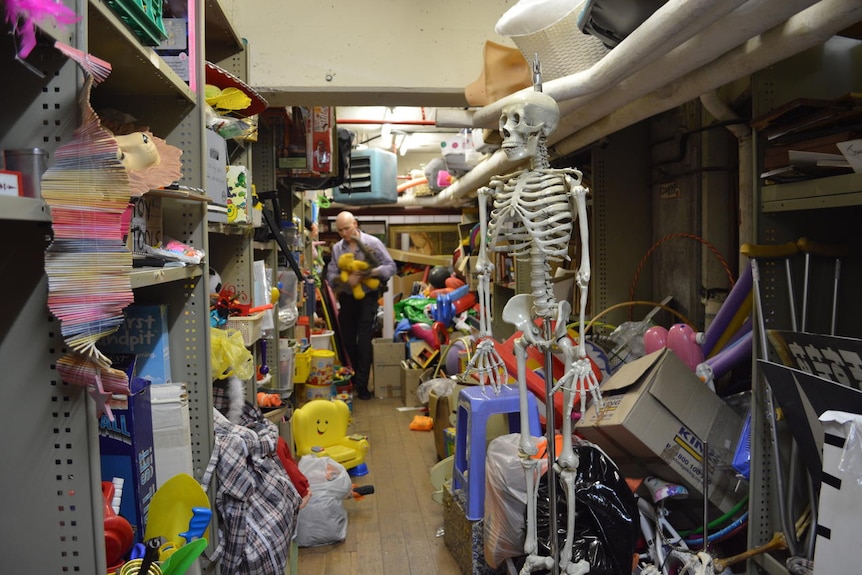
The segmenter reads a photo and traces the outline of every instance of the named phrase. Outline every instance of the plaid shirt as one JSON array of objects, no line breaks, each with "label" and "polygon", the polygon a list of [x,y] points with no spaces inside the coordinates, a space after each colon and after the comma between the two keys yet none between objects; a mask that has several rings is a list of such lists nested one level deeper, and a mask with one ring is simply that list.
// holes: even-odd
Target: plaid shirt
[{"label": "plaid shirt", "polygon": [[294,536],[298,511],[301,499],[286,473],[276,453],[278,428],[267,420],[255,406],[246,403],[239,426],[232,423],[214,408],[215,449],[201,483],[207,488],[214,471],[216,478],[215,508],[219,518],[219,543],[210,560],[219,561],[222,575],[279,575],[285,572],[290,542]]}]

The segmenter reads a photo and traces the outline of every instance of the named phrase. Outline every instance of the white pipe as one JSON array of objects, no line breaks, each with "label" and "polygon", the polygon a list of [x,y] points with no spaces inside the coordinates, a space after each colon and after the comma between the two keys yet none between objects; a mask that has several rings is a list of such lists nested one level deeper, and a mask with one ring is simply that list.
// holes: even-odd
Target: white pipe
[{"label": "white pipe", "polygon": [[862,20],[862,3],[857,0],[821,0],[819,3],[789,18],[785,24],[774,28],[723,55],[710,65],[701,68],[624,107],[619,109],[555,145],[554,149],[555,155],[566,155],[582,148],[610,134],[625,128],[656,114],[673,108],[698,97],[704,93],[741,78],[812,47],[822,44],[832,36],[849,25]]},{"label": "white pipe", "polygon": [[[718,20],[747,0],[730,0],[716,3],[712,0],[669,0],[624,40],[592,67],[561,78],[543,82],[542,91],[550,95],[558,102],[589,94],[597,94],[610,87],[638,67],[654,60],[690,38],[706,26]],[[478,127],[492,127],[496,125],[504,105],[514,94],[475,111],[473,124]],[[580,33],[573,29],[572,34]]]},{"label": "white pipe", "polygon": [[[738,225],[739,245],[747,243],[756,243],[753,232],[754,208],[754,194],[753,190],[754,160],[753,143],[751,130],[746,124],[727,124],[727,129],[738,139],[738,196],[739,216]],[[700,100],[705,109],[718,121],[731,121],[740,119],[738,115],[719,97],[715,91],[710,91],[700,96]],[[744,269],[746,257],[739,253],[739,270]]]},{"label": "white pipe", "polygon": [[561,121],[556,131],[548,141],[552,145],[605,116],[645,95],[650,93],[713,61],[723,54],[756,36],[784,22],[790,17],[815,4],[817,0],[752,0],[711,26],[702,33],[674,49],[661,59],[639,70],[603,94],[601,98],[579,98],[560,103]]}]

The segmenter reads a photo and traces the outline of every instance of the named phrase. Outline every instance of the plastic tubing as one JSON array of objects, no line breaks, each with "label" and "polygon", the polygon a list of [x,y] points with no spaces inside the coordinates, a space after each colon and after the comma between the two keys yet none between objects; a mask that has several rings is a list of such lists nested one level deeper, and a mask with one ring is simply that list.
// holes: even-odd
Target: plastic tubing
[{"label": "plastic tubing", "polygon": [[745,270],[742,275],[733,287],[728,297],[722,305],[711,324],[704,334],[704,341],[702,345],[704,355],[708,357],[712,351],[722,334],[727,330],[728,326],[752,289],[752,274],[750,266],[746,266]]},{"label": "plastic tubing", "polygon": [[[735,521],[726,527],[714,533],[710,534],[707,538],[708,542],[714,542],[728,535],[736,529],[747,522],[748,514],[748,510]],[[703,537],[693,538],[684,540],[687,545],[693,548],[696,548],[703,545]]]},{"label": "plastic tubing", "polygon": [[732,341],[735,334],[739,331],[751,314],[753,298],[753,294],[749,293],[742,303],[740,307],[733,316],[724,332],[720,336],[708,356],[714,356]]},{"label": "plastic tubing", "polygon": [[722,376],[747,358],[750,358],[752,350],[753,333],[750,329],[747,334],[706,361],[712,368],[714,376],[716,379]]},{"label": "plastic tubing", "polygon": [[[741,510],[749,501],[749,496],[747,495],[725,514],[715,519],[708,523],[708,528],[712,529],[724,523],[729,520]],[[695,535],[702,532],[702,526],[689,530],[679,531],[679,536],[686,537],[690,535]]]},{"label": "plastic tubing", "polygon": [[592,327],[597,323],[600,318],[613,311],[620,308],[634,306],[636,305],[658,307],[672,315],[687,325],[692,326],[692,322],[684,315],[670,307],[661,303],[652,301],[634,300],[614,304],[606,308],[592,318],[583,330],[581,334],[585,337]]}]

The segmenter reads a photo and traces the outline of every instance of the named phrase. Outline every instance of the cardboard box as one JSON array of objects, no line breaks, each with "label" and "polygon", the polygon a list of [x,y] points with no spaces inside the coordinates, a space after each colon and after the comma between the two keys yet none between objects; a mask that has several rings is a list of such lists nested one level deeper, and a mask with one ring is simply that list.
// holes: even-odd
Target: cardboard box
[{"label": "cardboard box", "polygon": [[128,520],[132,526],[136,542],[142,542],[150,503],[157,487],[151,406],[150,384],[145,380],[133,378],[131,382],[132,394],[128,396],[113,396],[108,403],[113,413],[113,422],[106,414],[101,417],[99,424],[99,438],[102,480],[110,482],[119,477],[124,482],[119,514]]},{"label": "cardboard box", "polygon": [[709,500],[723,512],[729,511],[747,492],[747,483],[739,480],[731,466],[733,454],[742,426],[742,417],[705,386],[671,350],[663,349],[623,366],[602,385],[603,404],[601,409],[592,404],[576,426],[576,432],[603,448],[620,467],[624,474],[637,477],[652,474],[687,486],[693,495],[702,493],[703,441],[709,442]]},{"label": "cardboard box", "polygon": [[373,385],[375,397],[384,398],[401,397],[401,362],[406,358],[406,347],[404,342],[394,342],[389,338],[375,338],[372,343],[373,347]]},{"label": "cardboard box", "polygon": [[373,370],[373,388],[375,397],[380,398],[396,398],[401,397],[401,387],[400,383],[401,369],[401,365],[381,365],[375,364]]},{"label": "cardboard box", "polygon": [[380,365],[392,366],[392,365],[400,367],[401,363],[406,357],[406,348],[404,342],[394,342],[389,338],[375,338],[372,343],[373,347],[373,360],[375,366]]},{"label": "cardboard box", "polygon": [[402,276],[393,276],[390,281],[393,297],[395,301],[400,301],[400,299],[405,299],[410,296],[414,282],[421,282],[424,276],[424,273],[413,273]]},{"label": "cardboard box", "polygon": [[226,169],[227,197],[227,219],[228,223],[251,223],[252,217],[251,179],[249,171],[245,166],[229,165]]},{"label": "cardboard box", "polygon": [[228,198],[226,170],[228,164],[227,149],[227,144],[225,139],[212,130],[205,129],[205,160],[206,164],[205,187],[207,195],[213,203],[226,207]]},{"label": "cardboard box", "polygon": [[149,305],[131,304],[124,311],[124,321],[116,332],[100,340],[98,346],[101,351],[110,355],[134,355],[137,359],[132,376],[145,379],[154,384],[162,384],[171,382],[169,331],[166,305]]},{"label": "cardboard box", "polygon": [[401,395],[405,406],[410,407],[423,405],[416,393],[417,389],[422,382],[422,377],[426,370],[421,368],[416,367],[413,363],[405,360],[401,365]]},{"label": "cardboard box", "polygon": [[127,248],[134,254],[149,255],[145,246],[155,246],[163,240],[162,210],[162,197],[145,195],[134,199],[130,205],[131,214],[129,231],[126,242]]},{"label": "cardboard box", "polygon": [[181,473],[194,476],[191,442],[190,418],[187,389],[183,383],[169,383],[150,387],[154,454],[156,467],[159,471],[157,478],[157,488],[174,476]]}]

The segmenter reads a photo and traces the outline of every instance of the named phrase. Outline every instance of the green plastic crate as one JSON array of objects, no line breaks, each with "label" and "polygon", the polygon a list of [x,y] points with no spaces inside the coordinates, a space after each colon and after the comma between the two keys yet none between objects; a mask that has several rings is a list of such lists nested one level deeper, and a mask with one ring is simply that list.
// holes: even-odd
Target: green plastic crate
[{"label": "green plastic crate", "polygon": [[126,25],[141,41],[144,45],[153,46],[159,45],[162,41],[168,37],[162,21],[162,2],[158,0],[106,0],[107,5],[113,10]]}]

